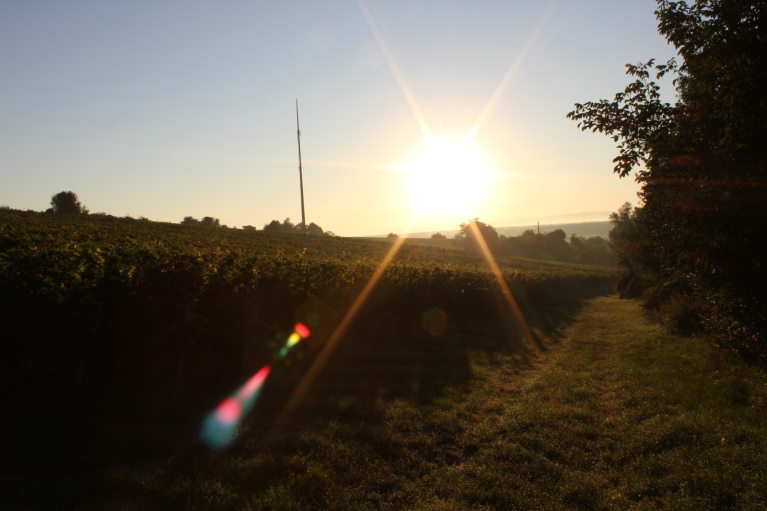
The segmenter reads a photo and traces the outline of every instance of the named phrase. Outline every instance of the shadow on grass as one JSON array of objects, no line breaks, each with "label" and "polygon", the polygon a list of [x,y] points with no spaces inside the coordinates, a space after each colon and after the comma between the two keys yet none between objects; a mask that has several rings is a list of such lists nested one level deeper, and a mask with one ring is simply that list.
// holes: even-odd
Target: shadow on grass
[{"label": "shadow on grass", "polygon": [[581,308],[583,301],[580,297],[537,305],[520,304],[533,339],[525,339],[522,330],[499,302],[482,317],[476,315],[462,316],[460,312],[446,310],[448,319],[447,328],[439,335],[432,335],[423,328],[420,311],[401,316],[366,314],[347,335],[325,368],[306,400],[315,414],[322,409],[329,396],[343,396],[346,403],[353,401],[372,403],[377,399],[408,399],[427,404],[441,395],[445,388],[464,385],[472,378],[471,356],[480,353],[484,362],[491,364],[508,364],[511,359],[520,367],[529,365],[533,359],[556,343],[563,329]]},{"label": "shadow on grass", "polygon": [[[233,343],[220,343],[215,354],[203,346],[186,358],[187,373],[181,386],[178,382],[178,365],[168,366],[171,354],[161,353],[156,364],[146,360],[141,365],[147,373],[121,389],[113,385],[90,389],[90,406],[73,417],[69,413],[69,437],[53,436],[45,442],[16,444],[11,450],[12,458],[31,460],[25,470],[18,471],[11,479],[19,496],[10,507],[45,508],[51,503],[66,507],[99,508],[109,503],[130,502],[136,494],[148,498],[143,503],[162,502],[164,507],[184,508],[184,503],[169,500],[165,484],[215,475],[216,467],[246,453],[269,452],[276,461],[300,450],[296,433],[337,421],[357,430],[362,441],[374,445],[378,440],[368,433],[384,420],[377,402],[403,398],[425,406],[442,395],[445,389],[465,386],[472,377],[472,358],[478,354],[488,364],[508,364],[511,357],[519,368],[529,364],[538,354],[553,345],[564,328],[581,307],[584,293],[519,301],[534,338],[531,343],[525,340],[504,303],[497,298],[468,309],[437,299],[392,302],[385,293],[375,298],[355,321],[299,407],[282,430],[267,445],[263,441],[277,415],[336,323],[332,320],[314,330],[312,341],[275,366],[241,436],[222,454],[211,453],[196,439],[201,418],[263,362],[266,350],[259,348],[253,354]],[[437,307],[446,315],[445,325],[429,333],[424,325],[424,314]],[[283,463],[275,461],[266,468],[260,485],[289,475]],[[283,333],[261,327],[262,336],[277,338]],[[134,478],[146,473],[158,473],[154,482]],[[49,430],[68,420],[50,417]],[[224,324],[233,318],[224,315],[217,320]],[[96,375],[108,374],[108,366]],[[163,364],[171,369],[164,375]],[[168,350],[177,345],[170,341]]]}]

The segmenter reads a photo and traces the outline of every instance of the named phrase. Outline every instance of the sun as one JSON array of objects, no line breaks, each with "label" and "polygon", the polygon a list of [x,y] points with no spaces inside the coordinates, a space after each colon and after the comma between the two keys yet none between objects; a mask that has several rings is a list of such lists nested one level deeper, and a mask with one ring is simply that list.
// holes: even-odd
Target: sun
[{"label": "sun", "polygon": [[411,201],[418,215],[440,219],[457,219],[464,220],[472,217],[476,212],[477,208],[486,197],[489,184],[488,179],[490,172],[486,155],[470,141],[458,140],[433,140],[428,143],[417,155],[402,167],[405,174]]}]

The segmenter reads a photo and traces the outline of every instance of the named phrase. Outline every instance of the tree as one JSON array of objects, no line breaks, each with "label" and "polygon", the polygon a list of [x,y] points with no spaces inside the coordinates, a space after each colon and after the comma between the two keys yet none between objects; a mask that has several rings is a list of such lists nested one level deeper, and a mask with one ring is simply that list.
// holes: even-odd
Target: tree
[{"label": "tree", "polygon": [[582,263],[604,265],[614,265],[616,261],[613,257],[609,242],[601,237],[597,236],[588,238],[581,237],[571,233],[569,240],[569,254],[570,260]]},{"label": "tree", "polygon": [[445,235],[439,232],[435,233],[434,232],[431,236],[431,239],[436,240],[445,240],[447,239]]},{"label": "tree", "polygon": [[653,253],[645,247],[646,235],[642,232],[643,226],[639,220],[640,208],[633,208],[627,201],[617,211],[610,214],[609,219],[613,226],[609,233],[609,240],[614,252],[617,256],[618,265],[624,272],[618,284],[618,292],[621,297],[632,298],[638,297],[651,283],[652,278],[648,274],[648,269],[656,267],[649,259]]},{"label": "tree", "polygon": [[[767,134],[767,39],[764,35],[767,3],[730,0],[700,0],[693,2],[658,0],[657,15],[660,33],[677,48],[681,62],[672,61],[658,65],[653,61],[627,66],[627,73],[636,79],[611,100],[579,104],[567,115],[582,129],[605,133],[619,143],[614,169],[622,178],[633,173],[642,186],[640,195],[643,205],[628,216],[636,229],[638,255],[631,260],[640,265],[656,291],[649,301],[660,304],[673,293],[682,295],[684,303],[698,306],[701,325],[737,351],[766,359],[767,299],[767,266],[763,265],[764,234],[767,230],[767,210],[764,206],[767,172],[763,149]],[[672,72],[678,100],[674,105],[662,102],[657,80]]]},{"label": "tree", "polygon": [[556,229],[556,230],[549,232],[538,237],[539,246],[545,258],[561,260],[568,260],[571,256],[571,248],[566,241],[566,234],[564,230],[560,229]]},{"label": "tree", "polygon": [[323,234],[323,230],[320,226],[313,222],[306,226],[303,230],[306,234],[311,235],[322,236]]},{"label": "tree", "polygon": [[475,236],[477,232],[480,235],[489,248],[496,248],[499,244],[500,239],[498,234],[494,227],[475,218],[465,223],[460,224],[460,230],[456,235],[456,239],[463,240],[468,243],[476,241]]},{"label": "tree", "polygon": [[191,216],[186,216],[180,223],[182,225],[193,226],[216,227],[221,227],[226,228],[226,225],[221,225],[219,220],[220,219],[208,216],[202,218],[202,220],[199,220]]},{"label": "tree", "polygon": [[200,223],[204,226],[209,227],[219,227],[220,225],[219,219],[213,217],[207,216],[202,219]]},{"label": "tree", "polygon": [[[307,225],[299,224],[294,224],[289,218],[285,218],[282,223],[276,220],[273,220],[264,226],[263,231],[269,233],[299,233],[317,236],[327,235],[328,233],[324,231],[319,225],[313,222]],[[332,232],[329,235],[335,236]]]},{"label": "tree", "polygon": [[88,214],[88,210],[81,204],[76,193],[69,191],[62,191],[52,196],[50,203],[52,207],[47,211],[52,213],[74,215],[83,215]]},{"label": "tree", "polygon": [[557,229],[547,233],[542,236],[543,240],[550,244],[556,245],[560,245],[565,243],[566,237],[566,232],[562,229]]},{"label": "tree", "polygon": [[273,220],[267,224],[264,225],[263,230],[263,231],[267,233],[271,233],[280,232],[282,227],[280,222],[276,220]]}]

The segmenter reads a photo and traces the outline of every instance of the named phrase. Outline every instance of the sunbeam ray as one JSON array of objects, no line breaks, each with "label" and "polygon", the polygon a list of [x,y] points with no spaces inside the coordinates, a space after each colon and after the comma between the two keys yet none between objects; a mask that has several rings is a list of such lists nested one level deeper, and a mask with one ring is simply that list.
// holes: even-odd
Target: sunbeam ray
[{"label": "sunbeam ray", "polygon": [[491,96],[485,104],[474,124],[465,136],[465,140],[469,141],[473,139],[480,130],[487,119],[495,108],[500,99],[529,53],[552,14],[559,0],[554,0],[549,5],[546,11],[533,29],[502,79]]},{"label": "sunbeam ray", "polygon": [[378,28],[373,17],[364,0],[358,0],[358,4],[380,49],[384,55],[388,65],[404,96],[423,133],[424,137],[428,140],[432,140],[433,136],[430,128],[426,122],[424,117],[418,104],[414,97],[406,80],[389,49]]},{"label": "sunbeam ray", "polygon": [[[402,236],[396,239],[383,258],[368,281],[349,307],[341,320],[329,337],[305,374],[302,378],[277,417],[273,423],[272,432],[275,432],[283,426],[310,388],[335,349],[338,343],[358,314],[405,241],[407,236]],[[415,217],[406,230],[408,234],[416,221]]]},{"label": "sunbeam ray", "polygon": [[[281,430],[307,393],[324,367],[340,341],[355,319],[407,238],[403,236],[396,239],[376,268],[373,274],[347,310],[273,421],[269,434],[264,438],[268,440]],[[398,85],[427,142],[433,142],[433,135],[405,78],[379,30],[372,14],[364,0],[358,0],[358,4],[379,47],[386,59],[388,66]],[[465,142],[471,141],[493,110],[537,39],[559,0],[554,0],[536,25],[509,69],[483,108],[474,124],[464,137]],[[493,275],[512,314],[520,328],[525,341],[531,346],[535,345],[535,339],[496,261],[476,224],[470,223],[470,227],[479,250]],[[284,357],[288,350],[299,341],[299,333],[294,332],[280,352],[280,358]],[[220,406],[229,407],[225,412],[232,415],[238,408],[225,400]],[[406,231],[409,233],[422,212],[420,206]]]},{"label": "sunbeam ray", "polygon": [[532,348],[538,345],[531,330],[499,267],[495,258],[489,248],[476,222],[472,221],[468,224],[471,231],[475,242],[492,273],[513,316],[522,331],[522,334],[528,346]]}]

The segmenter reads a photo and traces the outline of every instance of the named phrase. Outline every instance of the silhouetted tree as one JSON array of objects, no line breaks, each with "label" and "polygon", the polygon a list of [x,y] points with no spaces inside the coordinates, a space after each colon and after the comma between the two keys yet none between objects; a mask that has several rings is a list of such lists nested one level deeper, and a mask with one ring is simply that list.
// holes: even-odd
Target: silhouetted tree
[{"label": "silhouetted tree", "polygon": [[566,233],[561,229],[558,229],[539,236],[539,245],[546,258],[562,260],[572,259],[573,255],[571,252],[571,248],[566,241]]},{"label": "silhouetted tree", "polygon": [[256,232],[257,230],[257,228],[251,225],[245,225],[241,227],[244,231],[251,232]]},{"label": "silhouetted tree", "polygon": [[191,216],[186,216],[180,223],[182,225],[193,226],[216,227],[221,227],[226,228],[226,225],[221,225],[218,218],[207,216],[200,220],[197,219]]},{"label": "silhouetted tree", "polygon": [[46,211],[49,212],[59,214],[78,215],[83,214],[87,214],[88,210],[81,204],[76,193],[69,191],[62,191],[52,196],[50,203],[52,207]]},{"label": "silhouetted tree", "polygon": [[469,222],[460,224],[460,229],[456,236],[457,239],[467,242],[475,240],[475,233],[478,231],[490,249],[494,248],[498,246],[500,239],[497,232],[494,227],[475,218]]},{"label": "silhouetted tree", "polygon": [[326,234],[320,226],[313,222],[305,226],[301,224],[294,224],[289,218],[285,218],[282,223],[276,220],[273,220],[264,226],[263,231],[269,233],[301,233],[309,235],[321,236]]},{"label": "silhouetted tree", "polygon": [[570,259],[577,262],[589,264],[608,265],[615,265],[615,260],[609,242],[599,236],[586,238],[571,234],[569,242]]},{"label": "silhouetted tree", "polygon": [[631,203],[626,202],[617,211],[610,214],[609,219],[613,226],[609,233],[609,238],[617,255],[618,264],[629,274],[635,276],[642,271],[642,255],[640,252],[641,241],[640,236],[640,227],[637,221],[638,210],[632,207]]},{"label": "silhouetted tree", "polygon": [[263,231],[267,233],[271,233],[280,232],[281,230],[281,224],[280,222],[276,220],[272,220],[272,221],[264,225],[263,230]]},{"label": "silhouetted tree", "polygon": [[[660,304],[672,294],[683,296],[681,302],[698,307],[702,325],[733,349],[767,359],[767,287],[767,266],[763,264],[767,213],[764,206],[767,165],[764,155],[764,142],[767,138],[767,39],[764,35],[767,3],[729,0],[700,0],[693,2],[658,0],[657,16],[660,31],[678,50],[681,60],[658,64],[653,61],[627,66],[627,73],[635,80],[611,100],[577,104],[568,117],[577,121],[580,129],[603,132],[619,143],[614,171],[623,177],[633,172],[642,186],[640,196],[644,205],[631,214],[637,229],[639,257],[634,258],[652,283],[651,303]],[[673,72],[678,100],[674,106],[662,101],[657,80]]]},{"label": "silhouetted tree", "polygon": [[652,277],[648,273],[649,264],[647,259],[652,255],[644,246],[646,242],[642,232],[643,227],[638,220],[639,209],[626,202],[617,211],[610,214],[609,219],[613,226],[609,233],[610,242],[616,255],[618,264],[623,269],[623,275],[618,284],[618,292],[621,297],[633,298],[638,296],[652,283]]},{"label": "silhouetted tree", "polygon": [[323,235],[323,231],[321,227],[315,223],[313,222],[307,226],[303,229],[306,234],[311,235],[315,235],[319,236]]},{"label": "silhouetted tree", "polygon": [[441,233],[438,232],[431,235],[431,239],[438,240],[445,240],[447,239],[445,235]]},{"label": "silhouetted tree", "polygon": [[552,243],[556,244],[565,243],[566,237],[566,232],[562,229],[557,229],[547,233],[542,236],[542,237]]}]

